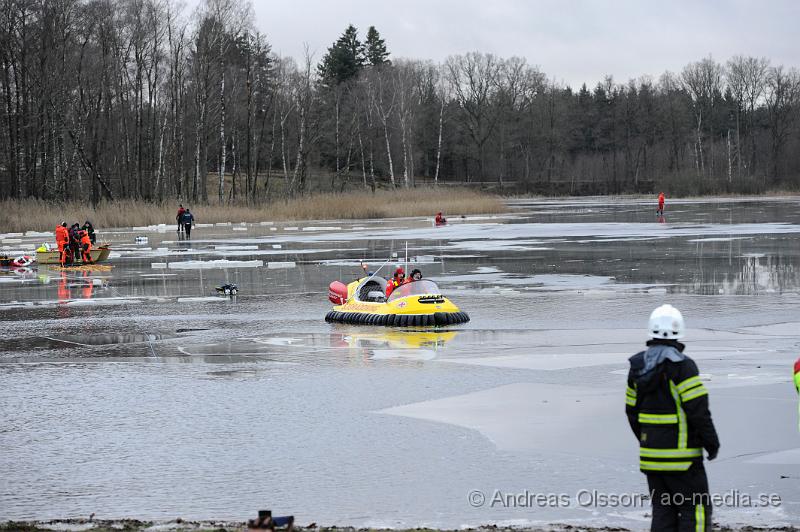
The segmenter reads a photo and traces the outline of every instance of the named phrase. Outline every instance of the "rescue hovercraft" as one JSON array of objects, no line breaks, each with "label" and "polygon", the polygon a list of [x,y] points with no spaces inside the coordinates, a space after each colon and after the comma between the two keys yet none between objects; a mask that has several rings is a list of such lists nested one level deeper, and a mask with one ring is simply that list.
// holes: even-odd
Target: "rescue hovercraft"
[{"label": "rescue hovercraft", "polygon": [[335,306],[326,316],[326,321],[353,324],[393,326],[442,326],[469,322],[469,316],[441,294],[440,290],[434,282],[425,279],[409,282],[393,289],[388,299],[385,295],[387,281],[381,277],[371,275],[352,282],[347,285],[339,281],[332,282],[329,287],[329,299]]}]

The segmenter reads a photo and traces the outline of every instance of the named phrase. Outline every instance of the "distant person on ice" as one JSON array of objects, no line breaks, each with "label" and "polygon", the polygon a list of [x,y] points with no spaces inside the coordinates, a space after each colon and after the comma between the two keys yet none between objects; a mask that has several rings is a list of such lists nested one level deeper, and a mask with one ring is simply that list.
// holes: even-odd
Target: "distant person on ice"
[{"label": "distant person on ice", "polygon": [[[794,382],[796,390],[800,395],[800,358],[794,363]],[[798,427],[800,430],[800,404],[798,404]]]},{"label": "distant person on ice", "polygon": [[177,226],[177,232],[179,233],[181,232],[183,227],[182,216],[186,210],[183,206],[184,205],[180,204],[177,213],[176,218]]},{"label": "distant person on ice", "polygon": [[181,225],[182,225],[185,232],[186,237],[190,238],[191,229],[194,222],[194,218],[192,214],[188,208],[181,214],[180,221]]},{"label": "distant person on ice", "polygon": [[707,451],[709,461],[717,456],[720,444],[710,413],[708,393],[699,376],[698,368],[694,361],[683,353],[685,345],[679,341],[684,335],[685,325],[681,313],[670,305],[663,305],[653,310],[649,320],[647,349],[631,357],[626,392],[626,413],[632,430],[640,444],[640,470],[646,475],[652,499],[651,531],[706,531],[711,529],[711,509],[708,482],[703,463],[703,448]]},{"label": "distant person on ice", "polygon": [[435,220],[435,225],[443,225],[447,223],[447,219],[443,217],[443,213],[439,211],[436,215]]},{"label": "distant person on ice", "polygon": [[657,215],[662,217],[664,213],[664,209],[665,197],[663,192],[660,192],[658,196],[658,202]]}]

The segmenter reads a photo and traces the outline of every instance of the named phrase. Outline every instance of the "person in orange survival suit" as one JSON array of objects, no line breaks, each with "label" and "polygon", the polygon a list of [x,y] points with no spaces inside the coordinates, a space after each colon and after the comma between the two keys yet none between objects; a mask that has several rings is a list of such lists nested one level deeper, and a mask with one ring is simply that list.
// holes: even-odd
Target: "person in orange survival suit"
[{"label": "person in orange survival suit", "polygon": [[[794,384],[799,395],[800,393],[800,358],[794,363]],[[800,430],[800,403],[798,406],[798,414],[799,418],[798,423],[798,427]]]},{"label": "person in orange survival suit", "polygon": [[91,256],[91,252],[92,246],[90,238],[86,231],[80,231],[80,241],[82,253],[82,260],[84,264],[89,264],[93,263]]},{"label": "person in orange survival suit", "polygon": [[404,268],[398,267],[395,271],[393,277],[387,282],[386,293],[387,299],[391,294],[394,289],[404,283],[405,279],[405,275]]},{"label": "person in orange survival suit", "polygon": [[61,225],[56,226],[55,230],[55,234],[56,242],[58,248],[59,254],[59,259],[62,266],[66,265],[65,264],[66,258],[65,248],[69,243],[69,233],[66,222],[62,222]]},{"label": "person in orange survival suit", "polygon": [[658,204],[657,215],[662,216],[663,216],[664,212],[664,209],[665,197],[663,192],[660,192],[658,198]]}]

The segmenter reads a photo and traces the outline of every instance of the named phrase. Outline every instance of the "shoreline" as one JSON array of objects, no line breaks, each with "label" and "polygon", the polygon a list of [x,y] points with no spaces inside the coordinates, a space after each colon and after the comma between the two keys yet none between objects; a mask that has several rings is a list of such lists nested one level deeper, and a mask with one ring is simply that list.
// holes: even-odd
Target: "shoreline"
[{"label": "shoreline", "polygon": [[[153,532],[158,531],[191,532],[248,532],[247,523],[243,521],[209,520],[188,521],[179,518],[174,520],[164,521],[157,520],[147,521],[132,519],[100,520],[80,519],[34,520],[0,522],[0,532],[127,532]],[[631,532],[629,528],[610,526],[588,527],[566,524],[550,524],[543,527],[485,525],[458,529],[439,529],[423,527],[415,528],[376,528],[337,526],[318,526],[315,522],[305,526],[297,525],[294,529],[315,532],[571,532],[575,531],[594,532]],[[744,525],[728,526],[715,525],[712,529],[724,532],[800,532],[800,528],[793,526],[768,527]]]},{"label": "shoreline", "polygon": [[375,192],[327,193],[306,196],[259,205],[197,203],[181,200],[160,203],[144,200],[122,200],[117,202],[101,203],[96,206],[75,202],[61,203],[29,199],[0,201],[0,232],[5,233],[36,231],[52,231],[54,227],[64,221],[81,223],[90,220],[96,229],[144,226],[163,224],[174,225],[179,203],[190,209],[194,215],[196,223],[246,223],[323,220],[369,220],[421,216],[433,218],[440,210],[447,217],[482,214],[501,214],[509,211],[504,199],[499,196],[466,189],[417,188],[413,189],[381,190]]}]

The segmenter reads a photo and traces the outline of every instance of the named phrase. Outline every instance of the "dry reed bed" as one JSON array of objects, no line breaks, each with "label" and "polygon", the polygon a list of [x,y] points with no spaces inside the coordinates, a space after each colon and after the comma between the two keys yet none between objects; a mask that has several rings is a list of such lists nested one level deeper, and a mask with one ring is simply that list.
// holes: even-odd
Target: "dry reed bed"
[{"label": "dry reed bed", "polygon": [[[194,205],[184,202],[184,206],[189,207],[198,223],[280,221],[285,220],[362,219],[417,216],[432,216],[440,210],[447,216],[502,213],[508,210],[501,198],[466,189],[441,189],[425,188],[420,189],[368,192],[354,192],[339,194],[320,194],[258,206],[234,205]],[[178,203],[155,203],[144,201],[127,200],[100,204],[96,208],[75,202],[63,204],[38,200],[0,201],[0,233],[34,231],[49,231],[64,220],[69,224],[89,220],[98,228],[145,226],[163,223],[174,223]]]}]

